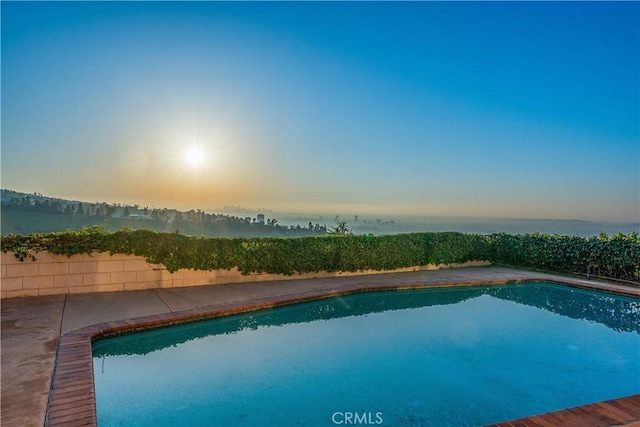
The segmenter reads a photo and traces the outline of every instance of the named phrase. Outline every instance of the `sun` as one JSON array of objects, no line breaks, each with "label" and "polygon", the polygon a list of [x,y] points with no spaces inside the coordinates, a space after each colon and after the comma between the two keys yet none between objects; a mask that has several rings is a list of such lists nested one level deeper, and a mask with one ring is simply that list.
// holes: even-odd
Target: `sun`
[{"label": "sun", "polygon": [[185,150],[184,155],[184,159],[187,165],[194,169],[200,168],[204,163],[204,153],[202,149],[198,147],[190,147]]}]

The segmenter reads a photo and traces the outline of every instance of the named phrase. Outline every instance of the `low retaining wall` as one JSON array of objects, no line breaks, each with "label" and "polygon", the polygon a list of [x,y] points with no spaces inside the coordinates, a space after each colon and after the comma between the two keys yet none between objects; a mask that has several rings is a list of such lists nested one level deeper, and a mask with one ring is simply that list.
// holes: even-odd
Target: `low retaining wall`
[{"label": "low retaining wall", "polygon": [[258,273],[243,275],[237,270],[214,270],[210,271],[183,269],[171,273],[162,265],[148,263],[144,257],[131,255],[102,253],[97,252],[69,257],[42,252],[36,253],[36,260],[26,259],[20,262],[12,252],[1,253],[1,275],[0,298],[79,293],[120,291],[236,283],[311,278],[339,277],[370,274],[374,274],[486,265],[491,263],[483,261],[474,261],[461,264],[416,266],[387,271],[368,270],[355,272],[324,272],[290,275]]}]

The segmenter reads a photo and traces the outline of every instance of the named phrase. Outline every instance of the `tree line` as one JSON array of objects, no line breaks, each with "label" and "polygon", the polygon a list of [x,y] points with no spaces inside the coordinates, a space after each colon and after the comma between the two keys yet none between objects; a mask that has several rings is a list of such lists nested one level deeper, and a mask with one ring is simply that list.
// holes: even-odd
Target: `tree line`
[{"label": "tree line", "polygon": [[38,193],[26,194],[2,190],[3,196],[1,219],[1,235],[16,234],[42,233],[78,229],[84,227],[101,226],[110,231],[116,231],[124,228],[137,229],[148,229],[158,231],[177,231],[189,235],[201,235],[209,237],[293,237],[327,234],[327,226],[311,223],[306,227],[295,225],[281,225],[276,218],[244,217],[213,213],[209,213],[199,209],[184,211],[174,209],[142,207],[138,205],[109,204],[105,202],[93,203],[47,198]]}]

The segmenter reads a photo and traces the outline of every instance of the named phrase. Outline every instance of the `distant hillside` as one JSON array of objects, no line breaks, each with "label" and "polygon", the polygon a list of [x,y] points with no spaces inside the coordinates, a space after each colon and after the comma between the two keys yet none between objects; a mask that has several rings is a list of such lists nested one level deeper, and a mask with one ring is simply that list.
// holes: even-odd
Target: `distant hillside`
[{"label": "distant hillside", "polygon": [[101,226],[112,232],[123,228],[138,229],[149,229],[157,231],[177,231],[189,235],[203,235],[209,237],[288,237],[326,234],[326,227],[318,224],[311,224],[307,227],[279,225],[276,218],[267,218],[263,215],[259,214],[254,217],[244,217],[207,213],[201,210],[180,211],[173,209],[151,209],[137,205],[129,205],[76,201],[48,197],[38,193],[22,193],[10,190],[0,189],[1,213],[0,228],[2,235],[17,234],[43,233],[94,226]]}]

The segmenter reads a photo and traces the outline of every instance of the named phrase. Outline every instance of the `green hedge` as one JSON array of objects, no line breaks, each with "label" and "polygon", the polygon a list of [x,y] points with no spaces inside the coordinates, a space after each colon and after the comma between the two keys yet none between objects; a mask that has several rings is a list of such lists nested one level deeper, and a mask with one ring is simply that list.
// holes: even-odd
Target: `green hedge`
[{"label": "green hedge", "polygon": [[165,233],[146,230],[125,230],[109,233],[100,228],[88,228],[83,230],[44,234],[14,235],[3,237],[0,243],[3,252],[13,251],[20,258],[33,257],[40,251],[47,250],[56,254],[72,255],[97,251],[145,256],[149,262],[165,265],[170,272],[183,268],[201,270],[230,269],[236,267],[245,274],[253,272],[280,274],[308,273],[326,271],[390,270],[420,265],[460,263],[473,260],[485,260],[500,264],[562,272],[585,273],[632,281],[640,282],[640,239],[636,233],[586,238],[571,236],[532,234],[516,235],[501,233],[489,235],[466,234],[454,232],[420,233],[381,236],[359,235],[288,238],[210,238],[185,236],[177,233]]},{"label": "green hedge", "polygon": [[327,271],[389,270],[432,263],[445,264],[475,260],[488,260],[491,253],[486,236],[450,232],[444,233],[423,233],[377,236],[359,235],[288,238],[214,238],[192,237],[174,233],[164,233],[147,230],[124,230],[108,233],[98,227],[80,230],[45,234],[11,235],[1,238],[2,252],[12,251],[20,258],[32,257],[39,251],[47,250],[56,254],[71,255],[96,251],[139,255],[146,257],[149,262],[163,264],[170,271],[186,268],[201,270],[237,268],[246,275],[251,272],[285,274]]},{"label": "green hedge", "polygon": [[587,238],[573,236],[537,234],[513,235],[500,233],[489,236],[493,252],[491,260],[496,263],[554,271],[587,274],[636,282],[640,282],[640,237],[634,232],[628,235],[616,234],[609,237],[602,233],[598,236]]}]

